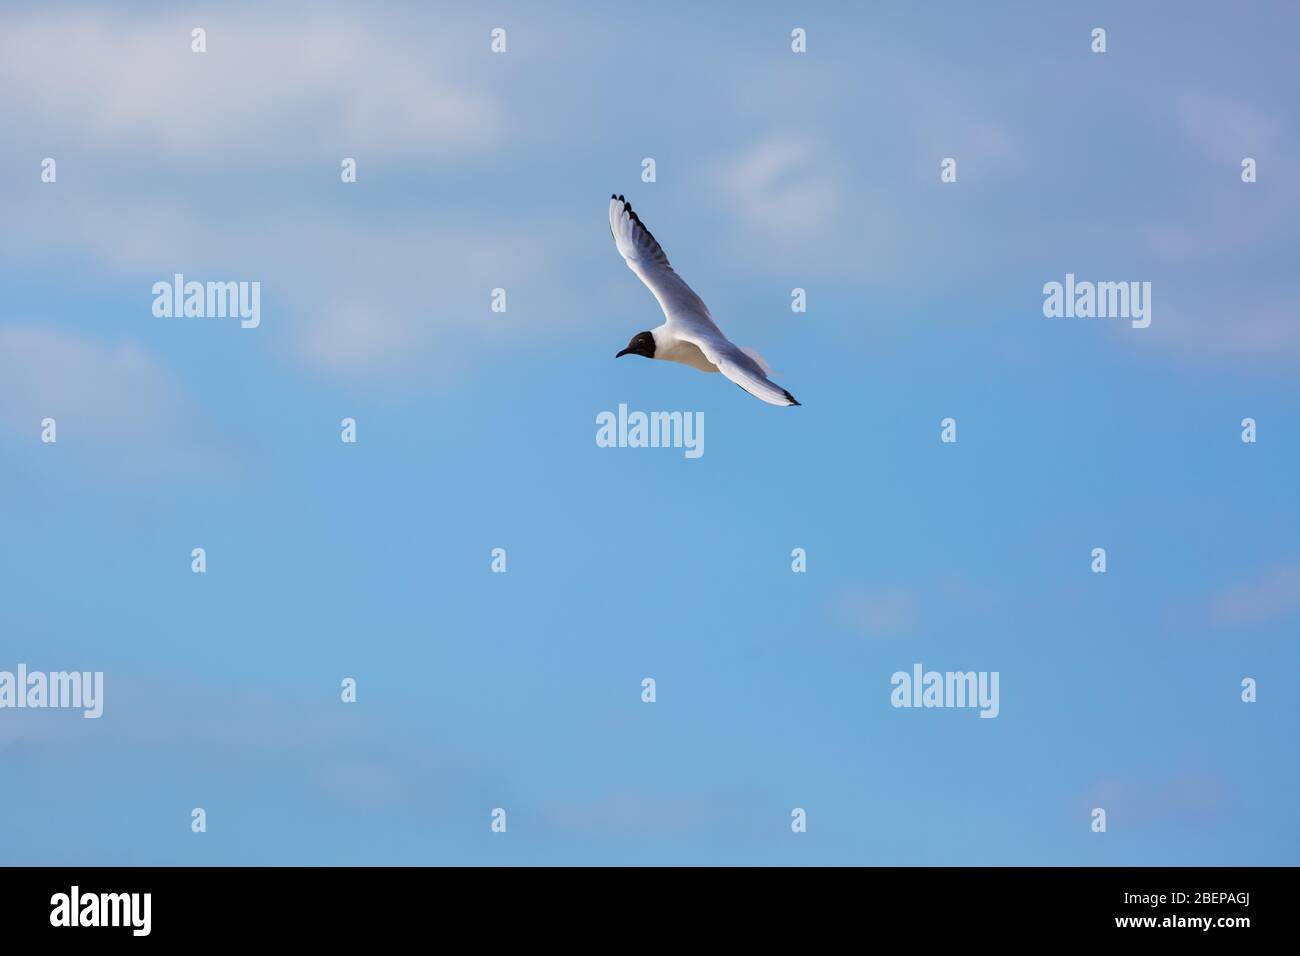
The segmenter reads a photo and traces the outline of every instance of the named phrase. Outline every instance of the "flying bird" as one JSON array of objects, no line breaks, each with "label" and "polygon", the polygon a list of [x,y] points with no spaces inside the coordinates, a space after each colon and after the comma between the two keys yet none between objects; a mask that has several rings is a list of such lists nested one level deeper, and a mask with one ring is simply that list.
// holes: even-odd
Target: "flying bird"
[{"label": "flying bird", "polygon": [[769,379],[772,372],[765,361],[754,350],[735,346],[719,329],[703,301],[672,268],[662,248],[622,195],[611,195],[609,210],[610,228],[618,250],[629,267],[654,294],[666,317],[665,323],[652,330],[637,333],[627,347],[617,353],[616,358],[628,354],[681,363],[705,372],[720,372],[744,390],[765,402],[778,406],[801,405],[789,392]]}]

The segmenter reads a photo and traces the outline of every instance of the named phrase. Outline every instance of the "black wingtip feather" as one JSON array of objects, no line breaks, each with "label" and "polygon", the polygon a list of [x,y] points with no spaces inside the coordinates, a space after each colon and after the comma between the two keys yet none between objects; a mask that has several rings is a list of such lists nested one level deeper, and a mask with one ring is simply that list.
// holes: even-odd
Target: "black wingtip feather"
[{"label": "black wingtip feather", "polygon": [[640,219],[638,215],[633,208],[630,202],[625,201],[625,208],[631,219],[646,235],[651,240],[657,242],[653,234],[644,224]]},{"label": "black wingtip feather", "polygon": [[657,239],[643,223],[633,208],[631,203],[625,199],[624,195],[620,194],[610,197],[623,203],[625,211],[636,226],[653,242],[657,244]]}]

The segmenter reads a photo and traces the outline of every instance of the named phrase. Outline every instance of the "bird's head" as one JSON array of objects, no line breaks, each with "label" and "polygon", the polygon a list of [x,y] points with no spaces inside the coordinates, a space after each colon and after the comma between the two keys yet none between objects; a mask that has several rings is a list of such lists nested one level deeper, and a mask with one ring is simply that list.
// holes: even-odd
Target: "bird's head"
[{"label": "bird's head", "polygon": [[643,331],[634,336],[627,347],[616,354],[616,358],[629,354],[638,355],[654,359],[656,348],[655,340],[652,331]]}]

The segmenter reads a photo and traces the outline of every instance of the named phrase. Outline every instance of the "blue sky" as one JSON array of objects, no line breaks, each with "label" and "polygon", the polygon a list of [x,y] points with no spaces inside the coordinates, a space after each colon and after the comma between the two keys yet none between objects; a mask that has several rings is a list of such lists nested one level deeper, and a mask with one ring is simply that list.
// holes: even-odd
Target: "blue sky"
[{"label": "blue sky", "polygon": [[[49,5],[0,13],[0,278],[1,670],[103,670],[105,713],[0,710],[0,862],[19,864],[1297,864],[1300,584],[1297,227],[1295,8],[1285,4],[1008,5],[920,10],[901,4],[743,7],[474,6]],[[803,408],[766,407],[716,376],[612,354],[661,318],[653,298],[618,259],[605,220],[609,192],[625,193],[729,336],[764,353]],[[262,326],[153,317],[151,285],[173,275],[262,283]],[[1000,715],[890,707],[890,676],[914,665],[1000,673]],[[1042,286],[1065,277],[1153,283],[1153,323],[1044,318]],[[707,451],[597,448],[595,415],[619,407],[704,412]],[[342,157],[358,159],[358,182],[339,182]],[[341,418],[357,419],[358,443],[339,442]],[[940,419],[957,419],[958,443],[940,443]],[[507,53],[489,53],[491,28],[507,29]],[[508,549],[508,573],[489,573],[494,547]],[[1089,572],[1092,548],[1107,548],[1107,574]],[[207,29],[208,53],[190,53],[192,27]],[[58,443],[39,441],[44,416],[58,419]],[[489,832],[492,808],[507,809],[508,833]],[[190,573],[193,547],[207,549],[208,573]],[[358,680],[358,703],[339,702],[345,676]],[[207,810],[208,832],[190,833],[191,808]],[[808,53],[790,52],[792,28],[807,29]],[[807,810],[808,833],[791,833],[791,808]],[[1245,416],[1258,420],[1258,443],[1239,441]],[[792,548],[807,549],[808,573],[791,573]],[[790,312],[792,288],[807,289],[808,312]],[[1245,676],[1258,680],[1258,703],[1239,700]],[[57,183],[40,182],[42,158],[57,159]],[[944,157],[957,159],[957,183],[939,182]],[[1107,53],[1089,52],[1095,26],[1107,29]],[[1245,156],[1258,160],[1258,182],[1240,182]],[[508,290],[506,313],[488,309],[494,287]],[[1088,827],[1095,806],[1108,810],[1106,834]],[[641,703],[642,678],[657,680],[657,702]]]}]

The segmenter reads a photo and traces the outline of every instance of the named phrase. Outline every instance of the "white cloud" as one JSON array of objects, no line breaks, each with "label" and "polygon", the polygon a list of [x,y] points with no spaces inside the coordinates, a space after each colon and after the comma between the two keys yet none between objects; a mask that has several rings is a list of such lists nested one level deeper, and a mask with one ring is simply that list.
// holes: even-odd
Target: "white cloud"
[{"label": "white cloud", "polygon": [[[566,297],[543,294],[569,232],[552,210],[449,211],[429,203],[430,186],[419,188],[422,207],[392,201],[394,177],[368,169],[402,166],[425,177],[499,154],[518,124],[507,121],[504,72],[493,68],[485,31],[468,22],[396,12],[381,18],[327,5],[302,16],[272,11],[199,11],[137,21],[90,10],[0,15],[0,114],[5,124],[59,159],[59,185],[42,191],[0,184],[0,198],[16,227],[0,234],[0,255],[21,268],[42,269],[87,258],[100,274],[78,268],[78,279],[140,289],[141,321],[149,321],[147,289],[178,271],[195,278],[262,282],[264,326],[255,334],[264,343],[325,377],[381,382],[438,381],[465,367],[496,334],[487,307],[489,290],[504,285],[512,295],[531,285],[537,303],[568,302],[567,320],[580,313],[581,288]],[[341,157],[358,158],[359,184],[339,183]],[[197,24],[207,29],[208,53],[190,52],[190,29]],[[543,317],[513,309],[509,321],[516,330]],[[588,227],[595,236],[604,226],[597,202]],[[312,191],[313,177],[332,192],[331,203]],[[367,182],[382,183],[378,200]]]},{"label": "white cloud", "polygon": [[56,419],[58,451],[72,448],[74,454],[89,455],[96,468],[135,476],[172,470],[218,470],[230,465],[225,456],[199,440],[192,402],[150,354],[132,343],[107,344],[48,325],[0,325],[0,428],[15,440],[39,444],[43,418]]},{"label": "white cloud", "polygon": [[746,226],[766,233],[769,238],[784,240],[804,240],[826,229],[835,210],[837,187],[835,176],[827,167],[823,156],[805,139],[789,136],[768,138],[728,162],[719,175],[721,188]]},{"label": "white cloud", "polygon": [[[378,37],[366,25],[335,13],[315,10],[304,16],[230,14],[221,12],[151,18],[145,24],[84,11],[10,16],[0,21],[0,109],[23,118],[24,127],[57,131],[77,130],[99,149],[138,151],[151,146],[166,156],[215,165],[246,161],[289,160],[308,151],[329,148],[381,162],[396,153],[438,157],[480,150],[498,143],[506,129],[503,107],[491,94],[456,83],[454,50],[431,48],[428,35]],[[208,53],[190,51],[190,30],[198,22],[208,31]]]},{"label": "white cloud", "polygon": [[1237,583],[1213,595],[1208,604],[1209,621],[1217,627],[1241,628],[1264,625],[1284,620],[1300,612],[1300,563],[1283,563],[1263,570],[1252,580]]},{"label": "white cloud", "polygon": [[1186,138],[1207,156],[1224,164],[1225,170],[1237,171],[1242,157],[1249,156],[1264,160],[1267,166],[1269,157],[1289,154],[1289,136],[1285,125],[1279,118],[1256,107],[1249,102],[1206,91],[1168,93],[1176,101],[1176,116]]},{"label": "white cloud", "polygon": [[1235,802],[1224,777],[1213,770],[1198,765],[1162,775],[1147,774],[1137,779],[1113,778],[1102,780],[1092,787],[1083,802],[1090,812],[1093,807],[1104,808],[1111,820],[1120,819],[1135,823],[1144,822],[1181,825],[1202,825],[1219,821]]},{"label": "white cloud", "polygon": [[176,422],[181,396],[160,367],[140,348],[130,343],[102,344],[73,333],[41,325],[0,325],[0,421],[5,427],[37,434],[40,418],[50,416],[68,423],[63,427],[106,439],[153,432]]},{"label": "white cloud", "polygon": [[[476,351],[501,339],[505,330],[540,328],[545,321],[573,323],[592,313],[589,290],[559,275],[565,255],[575,244],[574,229],[554,214],[485,216],[465,214],[432,218],[402,214],[382,220],[327,206],[280,208],[274,230],[261,229],[265,211],[233,207],[219,222],[206,219],[200,203],[160,197],[137,200],[128,196],[86,196],[73,206],[44,208],[30,196],[18,196],[13,211],[29,228],[0,235],[0,253],[12,261],[41,265],[87,254],[108,272],[138,286],[135,303],[142,322],[170,322],[150,315],[152,283],[183,271],[189,278],[262,282],[262,327],[244,334],[329,377],[399,385],[442,380],[471,365]],[[489,312],[491,289],[505,286],[510,310],[505,316]],[[586,230],[598,237],[605,226],[595,202]],[[523,308],[527,292],[536,308]]]},{"label": "white cloud", "polygon": [[1282,290],[1246,289],[1235,295],[1179,287],[1169,290],[1160,329],[1152,322],[1152,343],[1171,352],[1201,361],[1233,360],[1256,364],[1264,362],[1280,367],[1300,356],[1300,323],[1297,319],[1293,297]]},{"label": "white cloud", "polygon": [[819,140],[799,133],[772,134],[712,165],[708,179],[714,201],[721,203],[722,222],[731,229],[725,243],[729,258],[741,272],[767,275],[774,268],[797,271],[802,276],[837,276],[865,282],[898,275],[908,267],[907,250],[916,232],[908,225],[895,197],[858,179],[850,187],[835,149]]},{"label": "white cloud", "polygon": [[399,355],[419,333],[411,328],[403,317],[374,307],[373,303],[349,302],[331,307],[311,324],[300,344],[302,357],[320,368],[345,374],[381,367]]},{"label": "white cloud", "polygon": [[1166,621],[1170,629],[1178,632],[1193,631],[1231,632],[1235,635],[1247,636],[1252,630],[1278,625],[1300,616],[1300,561],[1284,560],[1257,570],[1252,577],[1227,584],[1202,597],[1171,604],[1166,610]]},{"label": "white cloud", "polygon": [[900,636],[914,631],[918,624],[919,610],[915,595],[909,591],[898,589],[873,592],[860,591],[846,595],[840,601],[839,612],[842,622],[851,629],[868,637],[888,638]]}]

